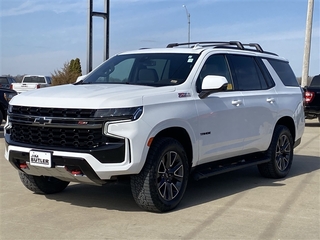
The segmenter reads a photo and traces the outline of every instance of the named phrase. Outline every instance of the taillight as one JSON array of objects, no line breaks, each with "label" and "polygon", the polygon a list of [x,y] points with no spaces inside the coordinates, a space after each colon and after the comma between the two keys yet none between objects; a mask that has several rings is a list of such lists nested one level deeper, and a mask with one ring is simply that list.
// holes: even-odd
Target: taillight
[{"label": "taillight", "polygon": [[11,82],[10,87],[10,89],[13,90],[13,86]]},{"label": "taillight", "polygon": [[37,84],[37,89],[40,88],[40,84]]},{"label": "taillight", "polygon": [[305,94],[305,99],[306,103],[308,103],[312,102],[313,98],[314,100],[315,94],[314,92],[306,91]]}]

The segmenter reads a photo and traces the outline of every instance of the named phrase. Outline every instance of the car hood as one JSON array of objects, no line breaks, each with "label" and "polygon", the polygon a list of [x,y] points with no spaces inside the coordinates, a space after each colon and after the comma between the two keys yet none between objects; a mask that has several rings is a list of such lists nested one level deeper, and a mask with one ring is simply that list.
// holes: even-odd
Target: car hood
[{"label": "car hood", "polygon": [[91,84],[77,85],[69,84],[67,85],[63,85],[45,88],[24,92],[14,97],[9,103],[12,105],[51,107],[76,108],[93,108],[97,109],[102,108],[128,107],[135,106],[139,106],[143,105],[143,98],[148,96],[167,95],[164,93],[174,92],[176,87],[156,87],[136,85],[110,84]]}]

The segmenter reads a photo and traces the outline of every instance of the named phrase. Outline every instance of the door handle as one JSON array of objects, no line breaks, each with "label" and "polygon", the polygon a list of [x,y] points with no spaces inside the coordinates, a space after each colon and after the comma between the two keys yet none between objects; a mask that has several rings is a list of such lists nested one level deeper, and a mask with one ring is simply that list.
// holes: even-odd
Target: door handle
[{"label": "door handle", "polygon": [[232,100],[232,103],[231,101],[232,105],[239,106],[241,103],[242,105],[242,100]]},{"label": "door handle", "polygon": [[267,102],[272,103],[276,102],[275,101],[275,99],[273,98],[267,98]]}]

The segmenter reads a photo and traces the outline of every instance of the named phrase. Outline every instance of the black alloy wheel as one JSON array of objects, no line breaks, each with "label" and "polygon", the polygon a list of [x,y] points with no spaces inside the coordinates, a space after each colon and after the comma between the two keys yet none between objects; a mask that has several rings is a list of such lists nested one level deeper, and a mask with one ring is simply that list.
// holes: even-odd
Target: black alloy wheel
[{"label": "black alloy wheel", "polygon": [[157,181],[158,191],[162,198],[166,201],[170,201],[177,197],[179,194],[183,185],[184,175],[184,169],[183,165],[182,160],[178,153],[174,151],[168,151],[162,158],[158,166]]},{"label": "black alloy wheel", "polygon": [[160,137],[155,139],[154,139],[149,151],[144,167],[139,174],[131,176],[131,189],[133,197],[137,204],[144,210],[155,212],[165,212],[174,209],[180,202],[186,189],[189,175],[189,165],[186,153],[182,145],[175,139],[167,137]]},{"label": "black alloy wheel", "polygon": [[272,178],[282,178],[286,177],[289,172],[290,171],[293,159],[293,141],[292,134],[286,126],[281,125],[277,125],[275,128],[270,145],[266,153],[266,157],[271,159],[269,162],[258,165],[258,169],[261,175],[265,177]]}]

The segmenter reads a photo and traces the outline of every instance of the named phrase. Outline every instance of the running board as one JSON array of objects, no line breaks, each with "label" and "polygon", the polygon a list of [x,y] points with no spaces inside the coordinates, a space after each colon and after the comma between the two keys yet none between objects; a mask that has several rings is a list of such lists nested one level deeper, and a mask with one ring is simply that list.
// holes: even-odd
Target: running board
[{"label": "running board", "polygon": [[213,167],[209,167],[201,170],[196,170],[193,174],[193,179],[198,180],[210,177],[216,175],[236,170],[254,165],[266,163],[270,161],[270,158],[263,158],[265,159],[251,160],[248,161],[244,160],[240,161],[217,166]]}]

